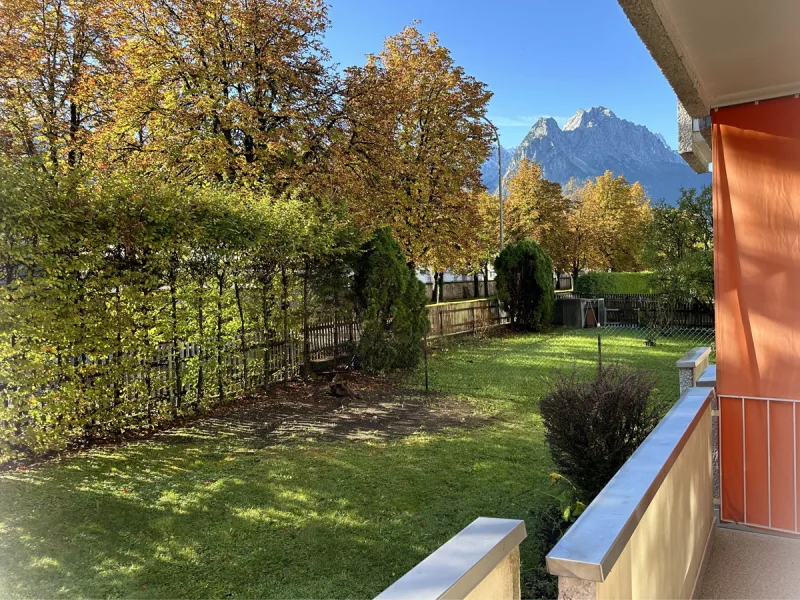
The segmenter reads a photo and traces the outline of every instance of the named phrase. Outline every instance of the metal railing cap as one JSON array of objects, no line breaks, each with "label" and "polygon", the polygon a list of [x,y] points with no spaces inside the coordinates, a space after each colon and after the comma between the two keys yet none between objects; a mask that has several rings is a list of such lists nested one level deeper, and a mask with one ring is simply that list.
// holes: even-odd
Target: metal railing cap
[{"label": "metal railing cap", "polygon": [[716,387],[717,369],[715,363],[707,367],[700,376],[697,381],[697,386],[700,387],[712,387],[710,388]]},{"label": "metal railing cap", "polygon": [[679,368],[692,368],[698,366],[706,357],[710,356],[711,351],[711,347],[698,347],[690,350],[682,357],[676,361],[676,366]]},{"label": "metal railing cap", "polygon": [[604,581],[628,542],[666,476],[698,423],[711,399],[711,389],[693,387],[686,391],[673,407],[545,558],[550,574],[600,582]]},{"label": "metal railing cap", "polygon": [[479,517],[381,593],[375,600],[433,600],[441,598],[463,598],[491,573],[527,536],[524,521],[520,520]]}]

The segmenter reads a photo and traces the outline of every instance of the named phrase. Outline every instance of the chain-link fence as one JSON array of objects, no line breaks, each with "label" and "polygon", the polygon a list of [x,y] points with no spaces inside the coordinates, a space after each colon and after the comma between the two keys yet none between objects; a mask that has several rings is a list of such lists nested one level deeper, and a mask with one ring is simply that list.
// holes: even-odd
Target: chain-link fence
[{"label": "chain-link fence", "polygon": [[[678,398],[678,374],[675,362],[690,349],[701,346],[711,346],[711,362],[715,361],[715,336],[713,327],[679,327],[611,326],[577,329],[558,328],[546,333],[520,333],[498,324],[503,319],[497,319],[476,327],[466,335],[438,335],[427,340],[427,361],[413,376],[413,384],[433,392],[513,401],[540,398],[560,376],[592,377],[603,366],[618,365],[651,371],[659,381],[657,390],[666,400]],[[441,316],[442,321],[447,323],[448,316]]]}]

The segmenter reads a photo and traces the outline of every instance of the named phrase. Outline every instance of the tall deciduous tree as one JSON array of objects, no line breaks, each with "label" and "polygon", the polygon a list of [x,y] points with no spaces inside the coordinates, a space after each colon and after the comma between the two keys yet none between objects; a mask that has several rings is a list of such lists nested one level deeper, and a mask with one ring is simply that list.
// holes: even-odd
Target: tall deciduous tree
[{"label": "tall deciduous tree", "polygon": [[439,271],[452,266],[464,254],[465,242],[480,226],[478,213],[469,191],[482,189],[480,167],[489,152],[491,129],[482,119],[491,95],[484,84],[465,73],[433,33],[426,38],[413,25],[387,40],[382,53],[370,57],[365,67],[349,69],[346,74],[347,156],[342,168],[351,182],[351,196],[361,199],[352,206],[360,222],[390,226],[412,262]]},{"label": "tall deciduous tree", "polygon": [[108,20],[122,43],[121,54],[126,61],[116,84],[119,92],[113,107],[116,117],[105,138],[111,149],[148,170],[167,169],[188,179],[259,180],[279,191],[306,178],[313,164],[326,149],[335,106],[337,86],[322,39],[328,25],[326,4],[321,0],[118,0]]},{"label": "tall deciduous tree", "polygon": [[0,4],[0,23],[3,29],[0,35],[0,148],[9,155],[35,157],[51,173],[75,166],[80,162],[94,129],[107,118],[106,98],[114,45],[103,24],[104,9],[102,3],[85,0],[6,0]]},{"label": "tall deciduous tree", "polygon": [[527,159],[522,159],[518,169],[508,182],[508,195],[505,205],[506,224],[511,240],[533,239],[552,259],[555,267],[560,270],[566,267],[566,259],[564,251],[565,236],[567,232],[568,202],[562,193],[561,185],[544,178],[541,166]]},{"label": "tall deciduous tree", "polygon": [[[480,226],[471,239],[471,248],[469,254],[469,269],[474,275],[483,274],[484,284],[484,296],[489,297],[488,283],[489,279],[489,267],[499,251],[499,197],[484,191],[475,194],[474,200],[480,219]],[[479,290],[475,289],[475,296],[479,296]]]},{"label": "tall deciduous tree", "polygon": [[608,171],[603,175],[581,185],[571,181],[565,189],[569,202],[568,233],[566,238],[565,251],[573,276],[577,278],[578,274],[585,269],[624,271],[636,271],[642,267],[642,252],[647,228],[650,218],[650,203],[640,183],[629,184],[623,176],[615,177]]}]

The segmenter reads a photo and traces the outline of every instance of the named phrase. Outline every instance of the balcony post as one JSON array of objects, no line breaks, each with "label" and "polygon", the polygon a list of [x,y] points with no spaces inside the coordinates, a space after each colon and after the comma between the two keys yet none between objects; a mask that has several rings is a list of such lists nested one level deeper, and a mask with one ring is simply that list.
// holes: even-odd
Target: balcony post
[{"label": "balcony post", "polygon": [[682,395],[690,388],[695,386],[698,380],[708,366],[710,357],[711,347],[697,347],[688,352],[675,363],[679,371],[680,393]]}]

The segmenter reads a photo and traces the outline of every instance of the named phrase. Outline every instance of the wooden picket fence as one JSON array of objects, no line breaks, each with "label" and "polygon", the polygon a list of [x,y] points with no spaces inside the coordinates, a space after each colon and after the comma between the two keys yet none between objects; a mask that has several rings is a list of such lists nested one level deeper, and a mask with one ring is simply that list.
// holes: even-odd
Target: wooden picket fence
[{"label": "wooden picket fence", "polygon": [[496,298],[491,298],[480,300],[434,305],[428,307],[428,312],[430,324],[429,338],[434,338],[452,335],[475,333],[492,327],[509,323],[508,315],[504,312]]}]

